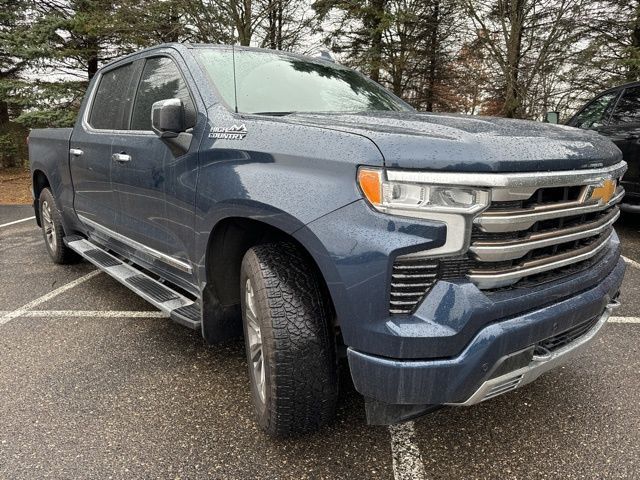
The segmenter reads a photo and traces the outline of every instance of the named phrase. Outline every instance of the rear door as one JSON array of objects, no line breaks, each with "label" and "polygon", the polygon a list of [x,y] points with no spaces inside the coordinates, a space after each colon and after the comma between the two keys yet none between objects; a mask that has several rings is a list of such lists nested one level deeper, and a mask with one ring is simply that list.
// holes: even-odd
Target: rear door
[{"label": "rear door", "polygon": [[111,185],[112,145],[126,129],[137,78],[135,64],[131,62],[100,73],[98,77],[85,107],[83,117],[73,132],[70,143],[70,167],[74,189],[74,207],[82,222],[96,228],[101,227],[111,230],[115,229],[116,212],[119,207],[118,200]]},{"label": "rear door", "polygon": [[193,90],[187,84],[181,59],[166,55],[152,55],[145,59],[133,104],[128,134],[114,141],[112,150],[123,160],[112,163],[112,182],[120,207],[116,220],[120,240],[134,249],[139,258],[153,262],[153,267],[169,277],[176,276],[189,279],[192,272],[189,252],[192,251],[194,239],[195,191],[198,161],[197,148],[199,142],[196,134],[192,134],[189,151],[178,151],[154,134],[151,128],[151,107],[154,102],[172,98],[180,98],[185,106],[188,127],[195,127],[197,115]]},{"label": "rear door", "polygon": [[611,139],[622,150],[624,160],[628,163],[628,169],[624,176],[623,184],[627,193],[627,198],[640,197],[640,190],[639,186],[640,180],[640,85],[625,88],[616,104],[607,126],[603,127],[600,131]]}]

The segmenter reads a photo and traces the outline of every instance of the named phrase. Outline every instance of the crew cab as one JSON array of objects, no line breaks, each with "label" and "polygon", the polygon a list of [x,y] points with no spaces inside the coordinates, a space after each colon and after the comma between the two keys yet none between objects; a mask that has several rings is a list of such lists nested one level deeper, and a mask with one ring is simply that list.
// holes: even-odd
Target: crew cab
[{"label": "crew cab", "polygon": [[169,44],[137,52],[104,66],[91,81],[74,128],[33,130],[29,139],[35,213],[52,260],[63,265],[83,257],[185,326],[199,330],[208,345],[244,336],[252,398],[258,422],[268,434],[285,435],[316,430],[333,419],[338,395],[338,369],[348,365],[355,389],[363,395],[368,423],[389,425],[445,405],[472,405],[520,387],[579,352],[599,333],[616,304],[625,269],[613,224],[619,215],[618,204],[624,193],[620,180],[627,167],[617,146],[601,135],[564,126],[495,118],[420,113],[367,77],[330,61],[274,51],[226,46]]},{"label": "crew cab", "polygon": [[640,82],[634,82],[606,90],[585,105],[572,117],[567,121],[567,125],[585,129],[591,129],[609,138],[619,147],[628,166],[628,170],[622,183],[626,193],[620,206],[623,211],[635,213],[640,213]]}]

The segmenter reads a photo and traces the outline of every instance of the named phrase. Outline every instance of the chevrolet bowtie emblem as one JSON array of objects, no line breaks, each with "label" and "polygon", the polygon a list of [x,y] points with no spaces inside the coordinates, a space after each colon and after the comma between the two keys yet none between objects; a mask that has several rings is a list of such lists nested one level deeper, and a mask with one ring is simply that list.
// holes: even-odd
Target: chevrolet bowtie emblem
[{"label": "chevrolet bowtie emblem", "polygon": [[607,204],[611,199],[614,195],[616,191],[617,183],[615,179],[605,179],[598,185],[591,186],[590,193],[587,198],[588,201],[596,200],[603,204]]}]

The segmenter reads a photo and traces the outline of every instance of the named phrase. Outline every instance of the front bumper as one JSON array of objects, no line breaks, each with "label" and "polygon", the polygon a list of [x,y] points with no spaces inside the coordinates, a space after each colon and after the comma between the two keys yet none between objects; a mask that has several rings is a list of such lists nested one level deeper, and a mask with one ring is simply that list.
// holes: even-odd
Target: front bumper
[{"label": "front bumper", "polygon": [[[620,288],[625,269],[624,262],[620,258],[615,267],[599,284],[574,296],[542,308],[489,324],[480,330],[460,354],[448,358],[421,360],[402,360],[368,354],[352,348],[348,348],[348,357],[352,376],[356,390],[369,399],[391,405],[417,405],[470,404],[485,400],[491,389],[499,385],[498,380],[513,381],[516,376],[522,374],[522,378],[515,384],[514,388],[534,379],[546,370],[552,368],[589,343],[597,334],[609,315]],[[532,348],[536,344],[578,325],[586,320],[597,316],[601,317],[592,330],[576,341],[547,358],[532,358],[525,366],[515,363],[517,367],[496,377],[495,374],[507,358]],[[513,389],[501,384],[508,391]],[[523,370],[516,375],[515,370]]]},{"label": "front bumper", "polygon": [[[533,381],[546,372],[564,363],[576,354],[581,352],[599,333],[611,315],[612,311],[619,306],[619,302],[615,300],[606,306],[604,311],[593,327],[574,341],[557,350],[541,355],[534,352],[529,363],[525,366],[494,377],[486,381],[464,402],[449,404],[451,405],[468,406],[473,405],[513,390]],[[496,367],[498,369],[507,364],[520,353],[516,353],[505,357],[499,361]]]}]

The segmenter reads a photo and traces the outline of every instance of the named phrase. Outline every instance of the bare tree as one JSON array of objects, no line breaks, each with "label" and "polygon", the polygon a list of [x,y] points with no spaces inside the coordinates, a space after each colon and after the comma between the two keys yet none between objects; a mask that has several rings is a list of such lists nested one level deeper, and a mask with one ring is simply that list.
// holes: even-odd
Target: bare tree
[{"label": "bare tree", "polygon": [[478,40],[492,58],[500,72],[501,109],[498,113],[506,117],[519,117],[526,116],[525,105],[527,97],[532,87],[551,65],[560,64],[570,45],[577,40],[577,18],[585,0],[463,0],[473,23],[474,29]]},{"label": "bare tree", "polygon": [[318,31],[318,21],[309,1],[305,0],[263,0],[259,3],[261,11],[265,11],[265,19],[258,26],[255,33],[259,46],[278,50],[297,51],[304,51],[313,44],[308,40]]}]

